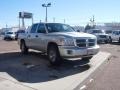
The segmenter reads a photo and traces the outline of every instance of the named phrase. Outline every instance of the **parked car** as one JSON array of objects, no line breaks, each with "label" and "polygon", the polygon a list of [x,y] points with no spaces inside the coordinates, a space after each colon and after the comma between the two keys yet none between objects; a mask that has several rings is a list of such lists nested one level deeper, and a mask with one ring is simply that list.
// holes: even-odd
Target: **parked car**
[{"label": "parked car", "polygon": [[5,33],[6,32],[1,32],[0,38],[1,37],[3,39],[4,39]]},{"label": "parked car", "polygon": [[77,58],[79,57],[83,59],[84,60],[88,60],[93,57],[93,55],[97,54],[99,50],[99,46],[97,44],[97,40],[96,36],[92,35],[93,34],[81,33],[77,32],[70,26],[65,24],[57,23],[35,23],[37,24],[33,24],[30,29],[27,30],[26,33],[20,34],[18,38],[18,42],[20,46],[21,52],[21,53],[26,54],[28,53],[28,49],[33,49],[41,51],[47,54],[49,60],[52,65],[57,65],[61,63],[62,62],[62,58],[68,59],[71,58]]},{"label": "parked car", "polygon": [[109,35],[112,33],[112,30],[106,30],[105,33]]},{"label": "parked car", "polygon": [[108,34],[106,34],[104,30],[98,29],[89,29],[91,30],[87,30],[87,34],[88,33],[95,35],[97,38],[97,42],[99,43],[103,42],[108,43],[109,42],[109,38]]},{"label": "parked car", "polygon": [[16,32],[10,31],[6,31],[8,32],[5,32],[4,36],[4,40],[8,39],[15,40],[15,38]]},{"label": "parked car", "polygon": [[120,30],[116,30],[112,31],[111,35],[109,37],[111,42],[116,41],[120,42]]},{"label": "parked car", "polygon": [[19,39],[18,38],[18,35],[21,33],[25,33],[25,30],[21,29],[17,31],[15,36],[15,40]]}]

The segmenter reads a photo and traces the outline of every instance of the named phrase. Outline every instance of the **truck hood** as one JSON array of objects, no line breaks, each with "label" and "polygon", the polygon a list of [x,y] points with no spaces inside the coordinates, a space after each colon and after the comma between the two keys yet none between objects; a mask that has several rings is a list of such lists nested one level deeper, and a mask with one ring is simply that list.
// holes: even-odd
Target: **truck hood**
[{"label": "truck hood", "polygon": [[102,33],[98,33],[94,34],[96,36],[100,35],[104,35],[108,36],[108,34]]},{"label": "truck hood", "polygon": [[94,38],[97,36],[91,34],[80,32],[57,32],[53,33],[49,33],[49,35],[61,36],[70,37],[77,38],[81,37],[84,38],[82,37],[89,38],[87,37]]}]

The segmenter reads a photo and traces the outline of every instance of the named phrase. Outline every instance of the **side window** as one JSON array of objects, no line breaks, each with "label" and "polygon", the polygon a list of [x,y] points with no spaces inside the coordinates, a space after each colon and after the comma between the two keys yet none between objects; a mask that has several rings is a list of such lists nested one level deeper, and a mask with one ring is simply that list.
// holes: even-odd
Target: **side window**
[{"label": "side window", "polygon": [[30,33],[35,33],[37,28],[38,24],[34,24],[31,29]]},{"label": "side window", "polygon": [[88,33],[92,34],[93,32],[93,30],[88,30]]},{"label": "side window", "polygon": [[113,32],[114,35],[118,35],[118,32],[116,31]]},{"label": "side window", "polygon": [[39,24],[38,26],[37,33],[46,33],[45,27],[44,24]]},{"label": "side window", "polygon": [[115,31],[113,31],[114,36],[115,35]]}]

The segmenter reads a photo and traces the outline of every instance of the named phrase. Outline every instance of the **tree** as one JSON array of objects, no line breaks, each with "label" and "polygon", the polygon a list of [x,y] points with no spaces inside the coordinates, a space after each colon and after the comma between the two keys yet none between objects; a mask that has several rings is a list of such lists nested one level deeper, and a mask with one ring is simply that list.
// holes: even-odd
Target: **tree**
[{"label": "tree", "polygon": [[92,28],[88,23],[85,27],[85,32],[88,32],[86,31]]},{"label": "tree", "polygon": [[95,25],[91,26],[88,24],[85,26],[85,32],[86,32],[91,29],[95,29]]}]

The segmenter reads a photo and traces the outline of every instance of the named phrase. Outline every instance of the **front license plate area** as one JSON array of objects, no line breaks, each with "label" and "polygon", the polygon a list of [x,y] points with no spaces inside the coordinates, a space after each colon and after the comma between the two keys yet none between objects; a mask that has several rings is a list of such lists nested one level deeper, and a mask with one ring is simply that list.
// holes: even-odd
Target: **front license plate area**
[{"label": "front license plate area", "polygon": [[88,51],[87,49],[87,54],[89,55],[94,54],[94,50],[93,49],[89,49]]}]

